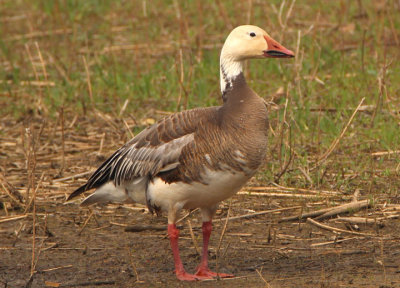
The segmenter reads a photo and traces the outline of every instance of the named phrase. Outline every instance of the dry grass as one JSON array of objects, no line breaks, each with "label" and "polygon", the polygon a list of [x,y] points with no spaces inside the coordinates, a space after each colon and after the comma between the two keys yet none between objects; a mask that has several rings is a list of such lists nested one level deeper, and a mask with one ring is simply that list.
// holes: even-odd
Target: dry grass
[{"label": "dry grass", "polygon": [[[253,203],[263,202],[276,211],[270,222],[269,238],[275,242],[280,219],[302,215],[308,212],[350,202],[355,191],[359,191],[357,199],[373,201],[373,208],[351,213],[367,222],[376,221],[365,233],[391,240],[398,234],[385,230],[381,236],[379,223],[397,221],[400,183],[400,76],[399,54],[400,4],[396,1],[360,1],[341,2],[310,1],[215,1],[196,1],[165,3],[161,1],[105,1],[100,5],[87,1],[2,1],[0,12],[0,152],[0,234],[4,225],[15,223],[13,231],[19,238],[26,225],[32,226],[30,272],[33,276],[42,251],[46,245],[47,214],[62,206],[66,196],[83,182],[98,164],[135,134],[161,117],[181,109],[219,104],[218,54],[224,39],[231,28],[239,24],[251,22],[267,29],[277,40],[296,51],[296,61],[273,61],[249,64],[247,72],[250,84],[266,101],[270,108],[270,150],[265,167],[240,194],[246,194]],[[79,234],[98,220],[95,215],[106,217],[111,210],[105,208],[102,212],[87,212],[78,230]],[[244,213],[239,202],[233,201],[231,218],[248,219],[253,212]],[[267,286],[275,287],[257,266],[255,277]],[[130,255],[136,278],[139,279],[136,256]],[[319,247],[333,242],[322,240],[308,247]],[[339,227],[352,230],[355,224],[338,223]],[[223,216],[227,209],[224,205],[219,212]],[[254,209],[249,201],[243,207]],[[263,212],[266,207],[254,205]],[[11,231],[5,225],[4,233]],[[351,242],[356,240],[336,239]]]}]

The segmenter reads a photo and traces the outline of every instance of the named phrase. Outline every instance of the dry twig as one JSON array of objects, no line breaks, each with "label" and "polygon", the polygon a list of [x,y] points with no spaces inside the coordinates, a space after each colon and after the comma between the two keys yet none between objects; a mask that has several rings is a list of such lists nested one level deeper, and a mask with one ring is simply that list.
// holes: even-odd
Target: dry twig
[{"label": "dry twig", "polygon": [[330,231],[334,233],[344,233],[356,235],[360,236],[371,237],[375,237],[376,235],[369,234],[365,233],[350,231],[333,227],[326,225],[325,225],[310,218],[307,218],[307,223],[311,224],[320,228],[326,230]]},{"label": "dry twig", "polygon": [[309,246],[313,247],[318,247],[327,245],[340,243],[353,240],[358,239],[360,238],[358,237],[351,237],[353,238],[336,239],[332,241],[323,242],[319,243],[314,243]]},{"label": "dry twig", "polygon": [[357,211],[363,208],[371,206],[371,204],[369,200],[364,200],[360,201],[356,201],[345,204],[335,207],[332,208],[328,211],[324,213],[316,218],[320,220],[323,219],[340,214],[344,213],[353,212]]},{"label": "dry twig", "polygon": [[278,221],[281,222],[304,219],[318,216],[322,217],[317,219],[320,219],[344,213],[361,209],[370,205],[370,202],[367,200],[362,200],[364,201],[360,201],[348,203],[338,206],[322,209],[303,214],[288,217],[282,218]]},{"label": "dry twig", "polygon": [[344,136],[348,128],[353,120],[355,116],[365,99],[366,98],[362,98],[359,104],[351,116],[349,120],[343,129],[340,135],[332,142],[331,146],[327,149],[323,155],[318,158],[318,162],[314,168],[315,168],[321,165],[329,156],[332,153],[339,143]]},{"label": "dry twig", "polygon": [[373,219],[362,217],[341,217],[333,219],[330,221],[338,222],[356,224],[361,225],[365,224],[366,225],[372,225],[376,224],[381,225],[382,223],[382,221],[377,219]]},{"label": "dry twig", "polygon": [[[255,217],[262,215],[275,213],[290,210],[295,209],[299,209],[302,207],[300,206],[294,206],[292,207],[280,208],[278,209],[262,211],[254,213],[251,213],[243,215],[231,217],[229,217],[229,220],[247,219]],[[215,221],[213,222],[226,221],[228,218],[228,217],[220,219],[213,220]]]},{"label": "dry twig", "polygon": [[85,69],[86,74],[86,78],[87,82],[88,90],[89,95],[92,107],[94,107],[94,102],[93,98],[92,89],[91,81],[89,68],[85,57],[83,55],[82,57]]},{"label": "dry twig", "polygon": [[227,211],[227,216],[225,219],[225,221],[223,229],[221,233],[217,249],[216,254],[216,272],[218,275],[219,271],[219,258],[220,250],[223,238],[227,228],[227,224],[228,224],[231,207],[232,201],[232,199],[230,199],[229,204],[228,213]]},{"label": "dry twig", "polygon": [[90,212],[89,216],[88,216],[80,230],[79,229],[78,235],[80,235],[83,231],[86,226],[90,220],[94,213],[94,210],[90,210]]},{"label": "dry twig", "polygon": [[24,215],[20,215],[7,217],[0,218],[0,223],[4,223],[12,221],[14,221],[26,218],[29,215],[25,214]]},{"label": "dry twig", "polygon": [[265,284],[265,287],[267,288],[271,288],[270,284],[268,283],[266,279],[262,276],[261,271],[260,272],[257,268],[256,271],[259,276]]},{"label": "dry twig", "polygon": [[196,240],[195,236],[193,232],[192,226],[190,220],[187,220],[187,225],[188,223],[189,230],[191,237],[193,243],[196,251],[199,256],[201,256],[201,253]]},{"label": "dry twig", "polygon": [[130,250],[128,246],[126,249],[128,250],[129,258],[132,269],[134,271],[136,278],[136,282],[138,283],[143,281],[140,281],[136,266],[133,260],[133,257],[131,249]]}]

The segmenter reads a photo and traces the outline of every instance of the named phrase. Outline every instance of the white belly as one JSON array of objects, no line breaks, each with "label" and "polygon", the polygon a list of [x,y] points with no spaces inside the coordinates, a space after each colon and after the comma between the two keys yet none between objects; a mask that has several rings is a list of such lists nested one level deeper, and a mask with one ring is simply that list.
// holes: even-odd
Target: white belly
[{"label": "white belly", "polygon": [[252,177],[240,172],[216,171],[207,170],[203,177],[204,182],[208,185],[197,182],[187,183],[180,182],[168,184],[159,178],[154,179],[154,181],[149,183],[148,190],[148,196],[152,205],[158,206],[164,211],[168,210],[172,207],[176,207],[188,209],[192,209],[200,207],[210,207],[230,197],[239,191],[242,186]]}]

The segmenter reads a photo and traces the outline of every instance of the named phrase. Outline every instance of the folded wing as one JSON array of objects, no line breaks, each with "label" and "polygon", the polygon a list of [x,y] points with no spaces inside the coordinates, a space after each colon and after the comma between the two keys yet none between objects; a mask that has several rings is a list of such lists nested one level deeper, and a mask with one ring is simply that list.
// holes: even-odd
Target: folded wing
[{"label": "folded wing", "polygon": [[76,190],[66,199],[69,200],[91,189],[97,189],[95,193],[88,197],[83,204],[88,205],[98,202],[122,199],[126,190],[144,190],[149,180],[156,176],[158,173],[165,172],[175,169],[180,165],[180,157],[183,148],[188,145],[193,145],[195,134],[200,122],[216,111],[217,107],[212,107],[208,108],[190,110],[174,114],[161,120],[157,123],[144,130],[119,149],[110,157],[96,170],[85,184]]}]

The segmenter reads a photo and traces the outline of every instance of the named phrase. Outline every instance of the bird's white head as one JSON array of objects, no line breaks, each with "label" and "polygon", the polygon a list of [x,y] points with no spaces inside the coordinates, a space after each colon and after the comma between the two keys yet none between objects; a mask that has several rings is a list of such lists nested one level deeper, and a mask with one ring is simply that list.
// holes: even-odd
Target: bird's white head
[{"label": "bird's white head", "polygon": [[221,52],[220,62],[221,80],[221,91],[224,92],[227,86],[233,79],[243,71],[243,61],[248,59],[259,58],[289,58],[294,57],[294,53],[270,37],[267,32],[257,26],[249,25],[243,25],[235,28],[229,35],[226,40]]}]

